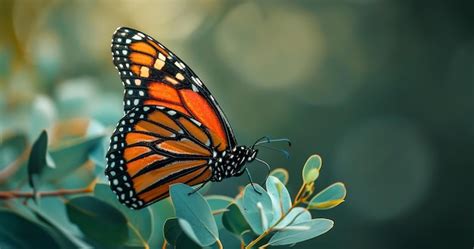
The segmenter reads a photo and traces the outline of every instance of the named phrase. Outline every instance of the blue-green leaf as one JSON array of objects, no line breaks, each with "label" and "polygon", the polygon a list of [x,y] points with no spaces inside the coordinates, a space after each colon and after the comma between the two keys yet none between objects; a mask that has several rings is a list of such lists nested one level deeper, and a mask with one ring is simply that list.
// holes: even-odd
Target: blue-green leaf
[{"label": "blue-green leaf", "polygon": [[208,246],[214,244],[219,237],[217,226],[208,204],[202,196],[198,192],[191,194],[194,189],[184,184],[175,184],[170,187],[170,195],[176,211],[176,215],[178,219],[187,221],[188,225],[180,220],[181,227],[188,236],[201,246]]},{"label": "blue-green leaf", "polygon": [[346,194],[346,189],[344,183],[338,182],[329,186],[314,196],[310,201],[308,207],[311,209],[315,209],[322,210],[329,209],[335,207],[344,201]]},{"label": "blue-green leaf", "polygon": [[178,238],[182,235],[183,231],[180,226],[177,218],[171,218],[167,220],[166,219],[163,230],[163,235],[167,242],[172,245],[176,245]]},{"label": "blue-green leaf", "polygon": [[104,136],[95,136],[86,138],[76,139],[58,148],[52,149],[50,152],[51,156],[58,165],[55,169],[47,169],[44,174],[45,179],[50,180],[54,180],[65,176],[71,173],[76,170],[86,162],[89,160],[89,155],[97,146],[101,145],[102,140]]},{"label": "blue-green leaf", "polygon": [[5,209],[0,209],[0,248],[38,248],[39,244],[43,248],[49,248],[53,249],[57,248],[61,248],[59,242],[50,233],[48,229],[44,226],[15,212]]},{"label": "blue-green leaf", "polygon": [[102,244],[109,246],[116,246],[123,245],[128,239],[128,230],[126,217],[118,210],[109,204],[94,197],[90,196],[82,196],[71,199],[66,203],[67,213],[70,221],[77,225],[86,237]]},{"label": "blue-green leaf", "polygon": [[311,214],[307,209],[300,207],[294,207],[285,217],[276,227],[277,229],[281,229],[289,225],[295,225],[299,223],[311,220]]},{"label": "blue-green leaf", "polygon": [[230,232],[240,237],[243,232],[251,230],[250,226],[246,220],[237,204],[233,203],[227,207],[228,211],[223,214],[222,219],[223,226]]},{"label": "blue-green leaf", "polygon": [[100,200],[104,201],[111,205],[121,212],[125,216],[127,220],[128,232],[128,239],[125,243],[126,246],[137,246],[146,247],[148,246],[147,242],[150,238],[152,233],[153,227],[153,218],[150,210],[148,207],[140,210],[133,210],[128,208],[120,203],[117,199],[116,195],[111,191],[110,187],[104,184],[96,184],[94,191],[94,196]]},{"label": "blue-green leaf", "polygon": [[328,219],[319,218],[308,221],[303,222],[296,225],[289,226],[282,230],[275,233],[270,240],[268,244],[272,246],[285,245],[289,245],[311,239],[315,237],[319,236],[325,233],[330,230],[333,226],[334,222]]},{"label": "blue-green leaf", "polygon": [[[205,198],[214,214],[214,217],[216,221],[218,228],[219,229],[223,228],[222,219],[223,214],[226,210],[227,206],[233,201],[233,199],[229,197],[221,195],[210,195],[205,197]],[[219,212],[219,214],[215,214],[215,212]]]},{"label": "blue-green leaf", "polygon": [[263,188],[256,184],[254,184],[255,188],[259,193],[254,190],[251,184],[246,186],[242,200],[242,206],[241,210],[248,223],[254,232],[258,234],[262,234],[269,226],[273,219],[273,211],[272,200],[268,194]]},{"label": "blue-green leaf", "polygon": [[271,199],[273,208],[273,221],[270,223],[273,224],[279,220],[282,215],[288,212],[291,207],[292,203],[291,202],[291,198],[288,191],[283,183],[277,178],[273,176],[269,176],[266,181],[266,188],[269,195]]},{"label": "blue-green leaf", "polygon": [[307,160],[305,164],[303,169],[302,174],[303,179],[306,184],[309,184],[313,182],[318,178],[320,169],[322,165],[322,160],[320,156],[318,155],[311,155]]},{"label": "blue-green leaf", "polygon": [[170,217],[175,217],[175,214],[173,206],[169,198],[160,201],[148,207],[152,211],[153,223],[153,229],[152,234],[149,241],[150,248],[157,248],[161,247],[164,241],[163,234],[163,227],[167,219],[172,218]]},{"label": "blue-green leaf", "polygon": [[33,144],[28,162],[28,178],[30,187],[34,189],[33,190],[36,194],[37,188],[37,182],[41,173],[47,165],[47,153],[48,137],[46,131],[43,130],[40,135]]},{"label": "blue-green leaf", "polygon": [[42,211],[38,206],[30,205],[29,207],[37,218],[45,224],[48,225],[51,231],[50,234],[60,243],[62,247],[67,248],[90,248],[91,246],[87,244],[74,235],[68,230],[59,223],[53,218]]},{"label": "blue-green leaf", "polygon": [[270,172],[270,176],[273,176],[279,179],[282,183],[286,185],[288,182],[289,178],[289,174],[287,170],[283,168],[276,168]]}]

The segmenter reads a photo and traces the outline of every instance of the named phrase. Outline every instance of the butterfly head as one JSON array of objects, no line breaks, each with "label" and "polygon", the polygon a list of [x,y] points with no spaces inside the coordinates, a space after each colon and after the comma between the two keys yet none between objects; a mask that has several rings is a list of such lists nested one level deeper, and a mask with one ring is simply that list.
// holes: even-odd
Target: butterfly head
[{"label": "butterfly head", "polygon": [[254,161],[257,155],[258,150],[250,147],[242,146],[238,146],[231,149],[226,150],[220,153],[216,152],[213,153],[213,157],[209,160],[208,164],[212,167],[213,175],[210,181],[221,181],[225,178],[228,178],[234,176],[240,176],[244,172],[245,168],[245,164]]}]

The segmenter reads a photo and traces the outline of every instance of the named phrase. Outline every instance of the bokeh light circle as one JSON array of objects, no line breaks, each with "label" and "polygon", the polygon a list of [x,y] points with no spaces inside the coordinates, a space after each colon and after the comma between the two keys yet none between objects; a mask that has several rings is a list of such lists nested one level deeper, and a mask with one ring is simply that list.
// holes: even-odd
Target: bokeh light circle
[{"label": "bokeh light circle", "polygon": [[260,7],[254,2],[246,2],[235,7],[223,20],[217,28],[215,37],[217,53],[228,66],[246,82],[255,84],[264,87],[287,87],[303,82],[317,69],[324,55],[324,40],[321,34],[318,23],[314,16],[302,9],[287,5],[272,4],[271,6]]},{"label": "bokeh light circle", "polygon": [[338,144],[336,151],[335,166],[330,168],[347,184],[349,194],[347,202],[349,206],[365,217],[376,220],[385,220],[399,216],[413,208],[422,201],[430,185],[434,161],[434,156],[428,142],[423,135],[412,123],[404,119],[389,117],[391,118],[374,119],[351,128]]}]

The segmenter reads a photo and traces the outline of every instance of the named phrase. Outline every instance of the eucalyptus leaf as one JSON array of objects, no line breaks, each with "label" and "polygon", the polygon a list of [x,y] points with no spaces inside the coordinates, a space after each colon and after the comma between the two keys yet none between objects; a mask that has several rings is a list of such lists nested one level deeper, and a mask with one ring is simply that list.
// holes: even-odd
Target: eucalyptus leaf
[{"label": "eucalyptus leaf", "polygon": [[170,194],[176,213],[177,218],[189,223],[188,227],[185,222],[180,222],[181,227],[188,236],[201,246],[208,246],[214,244],[219,237],[217,226],[208,203],[205,200],[198,192],[193,193],[194,189],[185,184],[175,184],[170,187]]},{"label": "eucalyptus leaf", "polygon": [[[223,228],[222,219],[223,214],[225,211],[227,207],[234,200],[231,198],[226,196],[220,195],[209,195],[211,196],[206,196],[205,198],[209,205],[213,213],[214,218],[218,227],[218,229],[222,229]],[[215,212],[219,212],[219,214],[215,214]]]},{"label": "eucalyptus leaf", "polygon": [[150,238],[152,233],[153,227],[153,217],[149,208],[145,208],[138,210],[133,210],[128,208],[120,203],[117,199],[116,195],[111,191],[110,187],[104,184],[96,184],[94,191],[94,196],[99,199],[111,205],[121,212],[125,216],[127,220],[128,232],[128,239],[125,243],[126,246],[142,246],[146,247],[148,246],[147,242]]},{"label": "eucalyptus leaf", "polygon": [[288,227],[284,230],[279,231],[274,234],[271,238],[268,244],[272,246],[289,245],[307,240],[314,238],[323,234],[330,230],[333,226],[334,222],[332,220],[321,218],[303,222],[293,226]]},{"label": "eucalyptus leaf", "polygon": [[273,208],[273,220],[271,223],[272,225],[281,218],[283,214],[287,213],[290,208],[292,204],[290,195],[284,184],[277,178],[273,176],[269,176],[266,181],[266,188],[269,195],[271,199]]},{"label": "eucalyptus leaf", "polygon": [[41,173],[42,173],[45,167],[47,167],[47,153],[48,137],[46,131],[43,130],[39,136],[35,141],[32,146],[28,163],[28,178],[30,187],[34,189],[33,190],[36,194],[37,188],[37,182]]},{"label": "eucalyptus leaf", "polygon": [[167,242],[172,245],[176,245],[178,239],[183,232],[181,228],[177,218],[171,218],[167,220],[166,219],[163,230],[163,235]]},{"label": "eucalyptus leaf", "polygon": [[289,225],[296,225],[296,224],[311,220],[311,214],[307,209],[300,207],[294,207],[290,212],[286,214],[285,218],[281,221],[276,226],[277,229],[281,229]]},{"label": "eucalyptus leaf", "polygon": [[262,234],[269,226],[273,219],[273,208],[272,201],[269,195],[263,188],[256,184],[253,185],[258,192],[255,191],[251,184],[246,186],[242,200],[242,208],[241,208],[243,215],[254,232],[258,234]]},{"label": "eucalyptus leaf", "polygon": [[335,207],[344,201],[346,194],[346,189],[344,183],[338,182],[329,186],[321,191],[312,198],[307,206],[312,209],[324,210],[329,209]]},{"label": "eucalyptus leaf", "polygon": [[31,205],[29,207],[40,221],[49,226],[51,231],[50,233],[63,248],[91,248],[91,246],[87,244],[74,235],[68,230],[60,224],[56,222],[53,218],[46,214],[39,208],[35,206]]},{"label": "eucalyptus leaf", "polygon": [[223,226],[230,232],[238,236],[242,236],[240,235],[246,231],[247,231],[251,230],[250,226],[246,220],[237,204],[233,203],[226,207],[228,211],[223,214],[222,219]]},{"label": "eucalyptus leaf", "polygon": [[76,139],[58,148],[50,150],[50,154],[54,161],[58,163],[57,167],[54,169],[48,169],[44,175],[45,179],[50,180],[54,180],[65,176],[75,171],[76,170],[89,160],[91,152],[102,142],[103,136],[93,136],[84,138]]},{"label": "eucalyptus leaf", "polygon": [[148,207],[151,211],[153,219],[153,227],[152,234],[149,241],[150,248],[158,248],[162,246],[164,240],[163,235],[163,228],[166,221],[168,219],[175,216],[174,209],[169,197],[165,199],[160,201]]},{"label": "eucalyptus leaf", "polygon": [[0,211],[0,248],[38,248],[39,244],[43,248],[51,248],[49,249],[61,248],[60,243],[51,235],[49,230],[45,226],[40,224],[13,211],[1,208]]},{"label": "eucalyptus leaf", "polygon": [[306,184],[309,184],[313,182],[318,178],[320,169],[322,165],[322,160],[320,156],[318,155],[311,155],[307,160],[305,164],[303,169],[302,174],[303,179]]},{"label": "eucalyptus leaf", "polygon": [[270,172],[270,176],[273,176],[279,179],[282,183],[286,185],[288,182],[289,178],[289,174],[287,170],[283,168],[276,168]]},{"label": "eucalyptus leaf", "polygon": [[66,203],[67,213],[70,221],[77,225],[86,237],[106,246],[118,246],[123,245],[128,239],[128,232],[127,219],[120,211],[109,204],[92,196],[82,196],[71,199]]}]

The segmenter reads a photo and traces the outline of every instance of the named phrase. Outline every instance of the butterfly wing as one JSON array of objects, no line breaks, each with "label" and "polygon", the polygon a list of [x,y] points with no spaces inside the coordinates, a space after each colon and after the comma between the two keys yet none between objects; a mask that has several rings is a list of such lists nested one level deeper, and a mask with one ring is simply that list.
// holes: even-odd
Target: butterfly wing
[{"label": "butterfly wing", "polygon": [[212,157],[213,149],[223,142],[214,132],[206,128],[203,124],[191,117],[176,110],[160,106],[138,106],[128,111],[126,115],[119,122],[112,136],[109,150],[106,156],[108,165],[106,172],[112,189],[118,197],[120,202],[133,209],[139,209],[167,197],[170,185],[176,183],[183,183],[193,185],[209,181],[212,176],[212,171],[207,162]]},{"label": "butterfly wing", "polygon": [[168,107],[194,118],[214,132],[223,142],[216,148],[220,151],[235,147],[236,141],[232,129],[223,112],[215,99],[194,72],[167,48],[151,37],[137,30],[121,27],[114,33],[112,41],[112,52],[114,64],[118,70],[125,88],[124,105],[125,113],[137,106],[151,105]]}]

